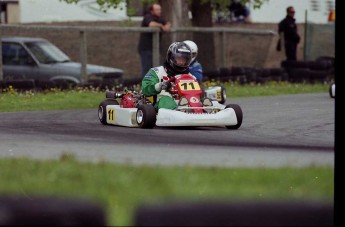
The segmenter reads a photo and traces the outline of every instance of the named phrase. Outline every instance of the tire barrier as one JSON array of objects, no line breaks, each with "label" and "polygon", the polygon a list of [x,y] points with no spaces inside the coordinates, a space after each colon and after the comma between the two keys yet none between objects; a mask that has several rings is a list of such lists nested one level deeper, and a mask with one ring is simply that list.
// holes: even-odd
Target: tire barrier
[{"label": "tire barrier", "polygon": [[83,88],[90,87],[98,88],[103,89],[112,89],[118,87],[128,86],[130,84],[136,84],[142,81],[139,79],[125,80],[114,83],[114,82],[105,81],[94,79],[81,84],[76,84],[76,83],[64,80],[48,81],[40,80],[34,81],[36,80],[26,80],[0,81],[0,92],[9,89],[10,87],[18,91],[37,90],[39,91],[52,89],[55,88],[65,90],[69,89],[73,89],[78,86]]},{"label": "tire barrier", "polygon": [[321,203],[302,201],[291,201],[287,202],[283,201],[259,202],[216,202],[180,202],[145,205],[139,206],[134,215],[134,225],[137,226],[333,226],[334,218],[334,212],[333,205]]},{"label": "tire barrier", "polygon": [[237,81],[241,84],[243,84],[247,82],[246,76],[245,73],[246,72],[244,67],[232,67],[228,68],[224,67],[221,67],[219,70],[219,80],[223,82],[228,81],[233,81],[231,82]]},{"label": "tire barrier", "polygon": [[211,71],[207,71],[203,72],[203,81],[219,80],[220,76],[219,74],[220,74],[219,70],[209,70]]},{"label": "tire barrier", "polygon": [[290,68],[287,70],[289,77],[289,81],[293,83],[305,83],[310,81],[310,70],[307,68]]},{"label": "tire barrier", "polygon": [[[284,201],[275,200],[257,201],[227,201],[205,200],[203,201],[179,201],[159,203],[143,204],[136,207],[133,214],[132,220],[133,226],[334,226],[334,203],[294,200]],[[98,204],[90,201],[73,198],[61,198],[42,196],[25,197],[16,195],[17,196],[0,196],[0,226],[16,226],[20,225],[31,226],[107,226],[107,216],[104,208]]]},{"label": "tire barrier", "polygon": [[319,57],[314,61],[319,62],[323,62],[325,61],[329,63],[332,68],[334,68],[335,64],[335,57],[325,56],[321,56]]},{"label": "tire barrier", "polygon": [[319,82],[328,83],[334,79],[335,70],[334,65],[334,57],[324,57],[326,56],[317,58],[315,61],[288,61],[286,60],[281,62],[281,67],[285,69],[291,82],[308,82],[312,83]]},{"label": "tire barrier", "polygon": [[222,67],[217,71],[203,72],[208,77],[203,80],[212,80],[224,82],[238,82],[239,84],[258,83],[264,83],[270,81],[288,81],[288,74],[284,68],[262,68],[240,67]]},{"label": "tire barrier", "polygon": [[0,226],[16,226],[20,225],[31,226],[106,226],[106,217],[104,209],[97,204],[87,201],[72,199],[66,199],[47,197],[30,197],[32,198],[15,196],[0,196]]},{"label": "tire barrier", "polygon": [[21,91],[26,90],[30,90],[35,88],[35,81],[33,80],[6,80],[8,81],[3,81],[2,85],[1,85],[3,89],[10,88],[10,87],[17,90]]}]

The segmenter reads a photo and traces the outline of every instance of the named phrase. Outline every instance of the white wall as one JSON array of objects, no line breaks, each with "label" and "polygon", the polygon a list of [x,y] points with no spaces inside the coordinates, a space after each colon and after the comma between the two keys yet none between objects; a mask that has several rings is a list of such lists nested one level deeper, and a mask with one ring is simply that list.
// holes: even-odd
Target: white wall
[{"label": "white wall", "polygon": [[44,22],[51,22],[74,21],[109,21],[113,20],[115,21],[124,20],[128,18],[124,6],[124,10],[116,9],[110,9],[105,13],[100,10],[98,5],[96,4],[96,0],[82,0],[77,4],[68,4],[65,2],[57,0],[20,0],[21,23]]},{"label": "white wall", "polygon": [[[126,12],[126,6],[122,5],[123,9],[113,9],[109,10],[105,13],[101,11],[96,3],[96,0],[82,0],[77,4],[70,4],[57,0],[20,0],[20,7],[21,23],[40,22],[45,22],[80,21],[119,21],[128,19]],[[295,17],[297,23],[305,23],[305,11],[308,10],[308,21],[315,23],[327,23],[329,10],[329,5],[335,7],[335,0],[266,0],[260,9],[256,10],[251,7],[251,16],[254,23],[277,23],[286,16],[286,8],[291,5],[295,8],[296,12]],[[314,11],[312,6],[313,4],[317,6],[317,11]],[[141,20],[141,18],[134,17],[133,20]]]},{"label": "white wall", "polygon": [[308,22],[316,23],[321,24],[328,23],[328,16],[330,8],[334,9],[335,5],[335,0],[269,0],[265,1],[261,8],[256,10],[251,7],[251,15],[253,22],[260,23],[277,23],[281,20],[286,16],[286,8],[289,6],[293,6],[296,12],[295,15],[296,23],[305,23],[305,13],[307,9],[307,16]]}]

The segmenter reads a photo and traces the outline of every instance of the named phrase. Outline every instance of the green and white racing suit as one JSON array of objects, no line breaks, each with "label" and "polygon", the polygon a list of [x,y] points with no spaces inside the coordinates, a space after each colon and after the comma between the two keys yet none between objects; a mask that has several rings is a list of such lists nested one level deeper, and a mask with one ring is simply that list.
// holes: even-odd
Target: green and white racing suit
[{"label": "green and white racing suit", "polygon": [[167,73],[165,70],[164,66],[158,66],[160,67],[155,67],[150,69],[148,72],[144,77],[142,81],[142,92],[145,96],[149,97],[150,96],[157,96],[156,102],[154,105],[157,110],[161,108],[172,109],[176,109],[177,105],[173,98],[172,98],[171,94],[163,90],[161,92],[159,85],[159,83],[163,81],[167,81],[169,78]]}]

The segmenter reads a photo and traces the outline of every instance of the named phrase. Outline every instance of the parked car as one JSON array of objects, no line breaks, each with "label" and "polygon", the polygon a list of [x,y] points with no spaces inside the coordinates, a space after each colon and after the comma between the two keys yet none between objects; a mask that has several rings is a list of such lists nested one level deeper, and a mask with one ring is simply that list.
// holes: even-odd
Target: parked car
[{"label": "parked car", "polygon": [[[4,82],[15,81],[32,81],[37,85],[55,84],[56,85],[66,84],[71,85],[81,84],[81,63],[72,61],[66,54],[53,44],[47,40],[42,38],[20,37],[1,37],[2,45],[3,73]],[[123,70],[116,68],[108,67],[97,65],[87,64],[86,70],[87,76],[87,83],[97,84],[113,84],[119,82],[123,75]]]}]

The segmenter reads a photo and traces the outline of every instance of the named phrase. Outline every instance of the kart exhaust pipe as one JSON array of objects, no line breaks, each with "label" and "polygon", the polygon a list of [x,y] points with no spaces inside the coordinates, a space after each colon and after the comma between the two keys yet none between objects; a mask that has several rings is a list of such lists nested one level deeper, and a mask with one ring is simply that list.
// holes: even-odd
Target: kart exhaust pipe
[{"label": "kart exhaust pipe", "polygon": [[112,99],[121,98],[122,98],[123,94],[113,91],[106,91],[106,98]]}]

